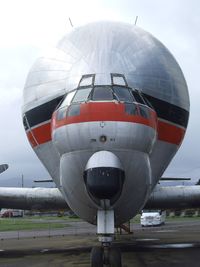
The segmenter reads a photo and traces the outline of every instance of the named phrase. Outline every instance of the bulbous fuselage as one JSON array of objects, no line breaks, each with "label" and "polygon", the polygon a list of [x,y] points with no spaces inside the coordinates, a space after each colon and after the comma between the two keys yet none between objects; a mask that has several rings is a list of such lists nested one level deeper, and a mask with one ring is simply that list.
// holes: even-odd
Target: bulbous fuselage
[{"label": "bulbous fuselage", "polygon": [[189,97],[184,77],[180,68],[170,52],[157,40],[148,33],[135,26],[122,23],[110,22],[99,22],[89,24],[74,30],[63,38],[49,56],[38,59],[29,73],[24,90],[24,101],[23,112],[25,129],[29,140],[34,150],[48,171],[63,194],[69,206],[82,218],[92,223],[96,223],[96,214],[101,202],[99,198],[103,197],[110,198],[111,204],[115,212],[116,224],[121,224],[135,215],[144,205],[155,185],[178,149],[183,139],[187,125],[189,112]]}]

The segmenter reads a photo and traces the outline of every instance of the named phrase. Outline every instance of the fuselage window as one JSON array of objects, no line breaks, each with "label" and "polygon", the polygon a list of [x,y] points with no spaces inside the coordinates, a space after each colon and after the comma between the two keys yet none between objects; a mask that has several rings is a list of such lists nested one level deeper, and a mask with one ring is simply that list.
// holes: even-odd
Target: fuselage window
[{"label": "fuselage window", "polygon": [[67,116],[76,116],[80,115],[80,105],[78,104],[72,104],[68,109]]},{"label": "fuselage window", "polygon": [[89,96],[92,89],[91,87],[86,87],[88,88],[85,88],[77,90],[75,95],[72,101],[72,103],[79,102],[85,102],[87,101]]},{"label": "fuselage window", "polygon": [[145,107],[140,105],[139,107],[140,113],[141,116],[147,119],[149,119],[150,116],[148,108]]},{"label": "fuselage window", "polygon": [[125,103],[125,112],[130,115],[138,115],[137,106],[134,104],[129,103]]},{"label": "fuselage window", "polygon": [[128,88],[124,87],[117,86],[113,86],[113,90],[115,95],[117,99],[117,100],[125,102],[131,102],[131,103],[133,102],[133,98]]},{"label": "fuselage window", "polygon": [[110,100],[113,100],[113,96],[111,88],[108,86],[95,86],[93,91],[92,98],[93,101]]}]

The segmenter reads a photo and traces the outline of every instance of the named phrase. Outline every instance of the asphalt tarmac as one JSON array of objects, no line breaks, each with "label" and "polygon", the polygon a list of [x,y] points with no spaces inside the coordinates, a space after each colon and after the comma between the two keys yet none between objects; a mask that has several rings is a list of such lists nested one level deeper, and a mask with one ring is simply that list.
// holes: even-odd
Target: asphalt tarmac
[{"label": "asphalt tarmac", "polygon": [[[158,227],[142,228],[137,224],[133,225],[133,234],[129,235],[125,234],[121,235],[117,235],[114,246],[120,247],[122,253],[123,267],[178,267],[200,267],[200,219],[191,219],[184,221],[175,221],[169,222],[164,226]],[[64,235],[55,230],[49,237],[41,230],[40,235],[30,238],[29,231],[25,231],[28,236],[19,238],[9,236],[0,239],[0,266],[9,267],[29,266],[44,267],[60,267],[79,266],[83,267],[90,266],[90,251],[93,246],[98,244],[95,234],[95,228],[83,222],[71,223],[69,228],[62,229]],[[74,235],[73,223],[76,230]]]}]

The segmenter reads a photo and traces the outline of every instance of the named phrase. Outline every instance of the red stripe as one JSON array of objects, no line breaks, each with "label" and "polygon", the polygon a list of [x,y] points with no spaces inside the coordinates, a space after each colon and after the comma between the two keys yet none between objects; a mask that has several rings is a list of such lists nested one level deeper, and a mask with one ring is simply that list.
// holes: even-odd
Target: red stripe
[{"label": "red stripe", "polygon": [[133,122],[146,125],[156,129],[156,114],[153,110],[149,109],[150,114],[151,114],[150,118],[147,119],[138,114],[139,115],[131,115],[125,112],[125,105],[121,103],[118,104],[110,102],[106,103],[99,102],[101,103],[91,103],[81,104],[80,107],[80,115],[76,116],[65,116],[65,118],[61,120],[57,120],[56,117],[56,112],[54,113],[52,123],[52,128],[55,129],[62,126],[75,123],[89,122],[96,121],[112,121],[129,122]]},{"label": "red stripe", "polygon": [[158,140],[159,140],[174,144],[179,145],[182,141],[185,134],[185,129],[181,128],[163,121],[158,121],[158,129],[157,127],[158,133]]},{"label": "red stripe", "polygon": [[34,147],[38,145],[40,145],[47,142],[51,141],[51,124],[49,121],[48,123],[41,125],[33,129],[32,130],[27,132],[27,136],[32,147]]},{"label": "red stripe", "polygon": [[39,126],[30,131],[28,131],[27,135],[30,142],[33,147],[51,141],[51,125],[53,130],[62,126],[75,123],[79,123],[97,121],[113,121],[130,122],[142,124],[157,129],[158,133],[158,140],[164,141],[172,144],[179,145],[182,141],[186,130],[179,127],[166,122],[161,121],[157,121],[155,112],[149,109],[151,114],[151,118],[146,119],[140,115],[130,115],[125,112],[125,108],[124,104],[108,103],[104,103],[89,103],[80,105],[80,115],[76,116],[65,116],[65,118],[60,121],[56,120],[56,111],[53,116],[52,122],[52,126],[50,122]]},{"label": "red stripe", "polygon": [[[158,140],[167,142],[173,144],[178,145],[182,142],[185,132],[185,130],[181,128],[174,125],[172,125],[166,122],[158,121]],[[32,130],[32,135],[30,131],[27,132],[27,138],[28,136],[29,141],[33,147],[37,146],[38,144],[40,145],[47,142],[51,141],[51,128],[50,123],[48,123],[37,127]],[[36,142],[35,140],[37,140],[37,144]],[[34,139],[33,137],[34,134]]]}]

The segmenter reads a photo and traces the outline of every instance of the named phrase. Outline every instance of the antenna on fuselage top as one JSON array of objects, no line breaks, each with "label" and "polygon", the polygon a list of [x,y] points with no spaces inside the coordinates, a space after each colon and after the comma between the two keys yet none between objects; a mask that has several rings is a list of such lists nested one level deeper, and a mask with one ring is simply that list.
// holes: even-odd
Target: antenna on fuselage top
[{"label": "antenna on fuselage top", "polygon": [[72,22],[69,16],[69,21],[72,28],[73,26]]},{"label": "antenna on fuselage top", "polygon": [[135,22],[135,26],[137,24],[138,16],[136,16]]}]

